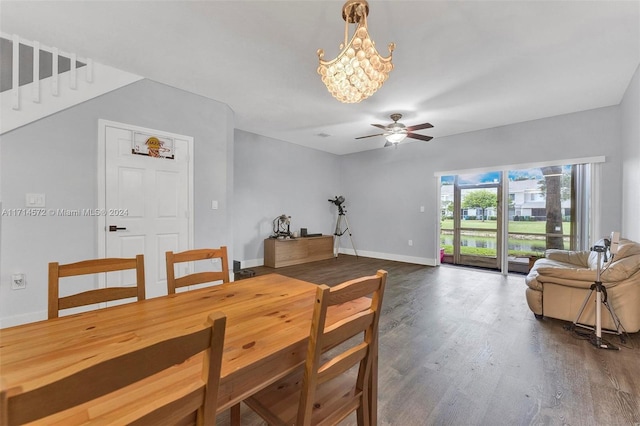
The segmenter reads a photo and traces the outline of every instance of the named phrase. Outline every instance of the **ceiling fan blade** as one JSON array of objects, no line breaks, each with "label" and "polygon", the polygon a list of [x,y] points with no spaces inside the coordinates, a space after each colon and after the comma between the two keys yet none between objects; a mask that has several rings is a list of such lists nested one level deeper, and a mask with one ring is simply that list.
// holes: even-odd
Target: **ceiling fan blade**
[{"label": "ceiling fan blade", "polygon": [[407,127],[407,131],[411,132],[412,131],[424,129],[433,127],[434,126],[429,123],[425,123],[417,125]]},{"label": "ceiling fan blade", "polygon": [[385,134],[374,134],[376,135],[371,135],[359,137],[354,138],[356,139],[361,139],[373,137],[379,136],[383,136]]},{"label": "ceiling fan blade", "polygon": [[385,130],[387,129],[387,126],[386,126],[379,124],[371,124],[372,126]]},{"label": "ceiling fan blade", "polygon": [[409,138],[417,139],[425,141],[430,141],[434,137],[422,135],[414,133],[408,133],[407,136]]}]

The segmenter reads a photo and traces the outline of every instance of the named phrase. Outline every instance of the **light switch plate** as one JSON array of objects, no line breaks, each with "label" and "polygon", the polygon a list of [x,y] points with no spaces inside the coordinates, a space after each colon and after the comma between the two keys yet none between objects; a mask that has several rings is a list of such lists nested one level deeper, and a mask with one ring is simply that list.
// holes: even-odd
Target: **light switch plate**
[{"label": "light switch plate", "polygon": [[25,207],[30,208],[40,208],[45,207],[46,203],[45,202],[46,199],[45,194],[26,193],[25,198]]}]

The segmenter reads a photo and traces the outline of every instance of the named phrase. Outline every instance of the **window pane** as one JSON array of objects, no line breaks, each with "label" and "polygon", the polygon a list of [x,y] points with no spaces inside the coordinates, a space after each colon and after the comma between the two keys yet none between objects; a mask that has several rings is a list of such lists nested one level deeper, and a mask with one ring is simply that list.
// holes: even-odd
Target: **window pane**
[{"label": "window pane", "polygon": [[509,232],[508,255],[514,257],[542,256],[547,248],[569,249],[572,237],[571,232],[572,200],[571,193],[572,165],[567,165],[521,170],[512,170],[508,172],[509,179],[508,234]]}]

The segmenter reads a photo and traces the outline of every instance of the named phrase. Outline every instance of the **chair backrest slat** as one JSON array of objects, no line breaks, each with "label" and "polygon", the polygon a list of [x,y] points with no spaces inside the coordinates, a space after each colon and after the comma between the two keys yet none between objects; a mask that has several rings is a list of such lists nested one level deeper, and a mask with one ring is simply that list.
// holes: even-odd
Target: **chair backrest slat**
[{"label": "chair backrest slat", "polygon": [[113,287],[111,288],[104,288],[91,290],[74,295],[59,298],[58,305],[59,310],[105,302],[129,298],[134,298],[138,296],[138,291],[136,287]]},{"label": "chair backrest slat", "polygon": [[103,259],[92,259],[63,265],[59,265],[59,277],[65,277],[115,271],[134,269],[137,267],[137,258],[107,258]]},{"label": "chair backrest slat", "polygon": [[326,382],[334,378],[347,371],[357,363],[363,360],[367,356],[369,348],[367,344],[363,342],[356,346],[331,359],[331,361],[326,363],[318,369],[318,385]]},{"label": "chair backrest slat", "polygon": [[331,306],[335,305],[369,295],[374,294],[380,285],[380,279],[376,276],[369,277],[365,277],[348,281],[331,288],[331,291],[328,295],[328,305]]},{"label": "chair backrest slat", "polygon": [[[95,259],[61,265],[57,262],[49,262],[48,289],[48,319],[57,318],[60,310],[99,303],[136,297],[138,301],[145,299],[146,295],[145,286],[144,255],[140,254],[133,258],[111,258]],[[135,286],[108,287],[90,290],[66,296],[60,298],[60,278],[93,274],[121,271],[136,270],[136,281]]]},{"label": "chair backrest slat", "polygon": [[323,338],[323,350],[329,349],[337,344],[350,338],[361,332],[366,331],[374,319],[375,315],[374,311],[364,311],[354,315],[331,326],[326,328]]},{"label": "chair backrest slat", "polygon": [[199,272],[192,274],[188,275],[175,279],[175,286],[176,288],[205,283],[218,281],[229,282],[225,280],[225,274],[222,272]]},{"label": "chair backrest slat", "polygon": [[[171,251],[166,252],[167,290],[169,294],[174,294],[177,288],[217,281],[221,281],[227,284],[230,280],[229,273],[227,251],[226,245],[219,248],[214,248],[196,249],[175,253]],[[213,259],[220,259],[221,267],[221,271],[215,271],[199,272],[176,278],[175,266],[178,263],[211,260]]]}]

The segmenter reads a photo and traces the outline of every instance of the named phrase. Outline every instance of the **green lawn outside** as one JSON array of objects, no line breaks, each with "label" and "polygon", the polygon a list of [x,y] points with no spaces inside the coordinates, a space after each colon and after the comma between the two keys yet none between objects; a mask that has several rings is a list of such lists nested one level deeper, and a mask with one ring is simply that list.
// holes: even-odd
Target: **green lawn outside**
[{"label": "green lawn outside", "polygon": [[[545,234],[546,221],[509,221],[508,232],[514,233]],[[481,220],[463,220],[461,223],[462,228],[490,229],[495,230],[497,227],[497,221],[493,220],[479,221]],[[453,230],[453,220],[451,219],[441,220],[441,229],[446,230]],[[570,229],[570,222],[563,222],[563,234],[569,235]]]},{"label": "green lawn outside", "polygon": [[[533,247],[528,250],[510,250],[508,255],[517,257],[536,256],[541,256],[544,252],[545,239],[544,238],[546,222],[540,221],[535,222],[519,221],[509,221],[509,233],[515,233],[541,235],[537,238],[530,236],[510,236],[509,241],[509,246],[517,246],[522,245],[523,241],[530,242]],[[496,230],[497,222],[493,220],[482,221],[478,220],[466,220],[461,223],[462,228]],[[496,249],[477,247],[472,247],[462,246],[461,253],[467,255],[496,257]],[[467,235],[476,241],[485,240],[495,240],[495,235],[488,234],[492,236],[483,235],[480,231],[476,237],[471,233]],[[441,229],[445,231],[453,231],[453,220],[442,220]],[[571,225],[567,222],[563,222],[563,234],[569,235]],[[453,247],[449,244],[442,244],[446,254],[453,254]],[[565,243],[565,249],[569,249],[569,244],[567,240]]]}]

